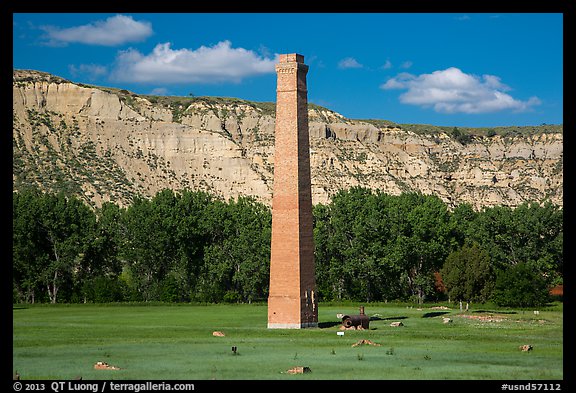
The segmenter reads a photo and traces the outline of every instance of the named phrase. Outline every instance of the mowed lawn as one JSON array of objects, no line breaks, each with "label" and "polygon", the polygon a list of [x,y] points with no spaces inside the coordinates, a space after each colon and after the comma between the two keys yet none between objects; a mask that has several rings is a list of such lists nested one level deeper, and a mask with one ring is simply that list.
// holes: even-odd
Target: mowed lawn
[{"label": "mowed lawn", "polygon": [[[13,307],[13,372],[18,372],[22,379],[73,379],[80,376],[84,379],[129,380],[260,380],[286,379],[355,380],[481,380],[563,380],[563,316],[561,303],[540,309],[538,315],[531,310],[502,310],[477,307],[463,313],[453,304],[444,309],[425,304],[421,307],[396,304],[365,304],[366,314],[372,317],[369,330],[346,330],[342,336],[337,313],[358,314],[358,305],[319,304],[319,327],[299,330],[267,329],[267,304],[237,305],[122,305],[42,305]],[[121,368],[117,370],[94,370],[94,364],[99,361]],[[287,370],[298,366],[309,367],[310,373],[290,375]],[[377,345],[352,345],[361,340],[369,340]],[[523,345],[531,345],[533,349],[525,353],[518,348]],[[402,322],[402,327],[389,326],[393,322]],[[445,317],[452,318],[452,323],[442,323]],[[222,332],[225,336],[213,336],[214,331]]]}]

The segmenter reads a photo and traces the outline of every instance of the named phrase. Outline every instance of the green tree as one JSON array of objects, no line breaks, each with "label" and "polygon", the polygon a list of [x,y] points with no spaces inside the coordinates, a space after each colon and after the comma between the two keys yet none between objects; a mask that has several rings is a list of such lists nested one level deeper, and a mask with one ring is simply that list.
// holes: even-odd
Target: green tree
[{"label": "green tree", "polygon": [[12,301],[17,302],[23,301],[33,303],[42,298],[41,278],[45,254],[44,237],[40,230],[41,201],[42,195],[38,190],[27,190],[13,193],[12,246],[12,264],[13,286],[17,295]]},{"label": "green tree", "polygon": [[315,248],[314,254],[315,264],[316,282],[319,300],[330,299],[337,299],[341,298],[342,294],[339,290],[343,284],[336,280],[332,280],[330,273],[331,261],[331,253],[329,249],[329,242],[332,235],[332,227],[329,222],[330,218],[330,205],[318,204],[313,207],[313,232]]},{"label": "green tree", "polygon": [[450,221],[451,237],[452,242],[451,249],[454,250],[458,249],[463,246],[467,239],[471,238],[472,225],[480,213],[474,210],[471,204],[467,203],[463,203],[456,206],[451,213],[449,221]]},{"label": "green tree", "polygon": [[204,254],[206,245],[211,241],[210,232],[212,227],[210,213],[211,206],[222,202],[206,192],[198,191],[183,190],[177,197],[174,214],[175,220],[175,226],[174,241],[177,245],[175,258],[170,273],[179,292],[179,301],[186,301],[196,297],[201,279],[201,273],[204,266]]},{"label": "green tree", "polygon": [[[170,238],[172,231],[166,227],[167,221],[160,214],[161,209],[155,206],[152,201],[141,198],[135,198],[132,205],[125,212],[122,222],[125,239],[122,256],[126,261],[126,268],[130,270],[131,283],[139,296],[139,300],[158,300],[160,282],[165,278],[168,268],[168,259],[171,252],[171,243]],[[166,194],[164,198],[170,198]]]},{"label": "green tree", "polygon": [[110,202],[105,202],[100,208],[95,211],[97,221],[94,234],[89,240],[83,261],[76,275],[82,290],[83,300],[99,302],[123,300],[122,291],[123,284],[119,279],[122,269],[121,261],[119,253],[122,236],[120,232],[120,223],[122,211],[118,206]]},{"label": "green tree", "polygon": [[535,271],[527,263],[520,263],[505,270],[499,271],[496,281],[492,299],[498,306],[519,307],[535,307],[545,305],[550,299],[547,281],[539,272]]},{"label": "green tree", "polygon": [[401,267],[410,295],[416,298],[421,304],[428,293],[429,295],[434,287],[434,278],[433,273],[440,269],[450,249],[451,241],[451,229],[449,223],[449,212],[446,205],[437,197],[413,193],[405,193],[399,196],[400,209],[395,215],[398,220],[398,228],[395,232],[396,236],[393,242],[396,258],[396,264]]},{"label": "green tree", "polygon": [[179,193],[166,189],[158,192],[151,200],[137,198],[123,215],[122,230],[125,235],[125,241],[122,248],[122,255],[126,262],[122,276],[131,287],[131,292],[137,294],[138,300],[162,300],[186,301],[196,297],[203,267],[205,245],[210,241],[209,234],[210,228],[208,210],[215,198],[206,193],[185,190]]},{"label": "green tree", "polygon": [[[61,194],[47,194],[31,189],[13,194],[13,302],[151,300],[176,301],[252,301],[265,298],[268,292],[271,216],[270,209],[251,198],[240,198],[226,202],[204,192],[162,190],[150,199],[138,197],[125,209],[108,202],[94,212],[78,199]],[[521,283],[523,276],[514,269],[518,265],[526,266],[547,287],[563,282],[563,209],[548,203],[525,203],[515,208],[496,206],[475,212],[469,204],[458,205],[451,214],[444,203],[435,196],[410,193],[394,196],[360,187],[338,191],[328,205],[316,205],[313,209],[316,271],[319,296],[321,300],[344,299],[373,301],[411,298],[420,302],[434,292],[434,273],[441,272],[451,298],[480,302],[488,298],[496,280],[494,272],[499,271],[499,280],[517,274]],[[494,296],[502,303],[510,303],[509,291],[503,283]]]},{"label": "green tree", "polygon": [[493,270],[490,264],[490,259],[487,253],[479,248],[477,244],[470,245],[466,244],[460,249],[449,254],[440,272],[442,277],[443,282],[448,292],[450,299],[457,301],[465,301],[484,302],[489,299],[492,291],[495,277]]},{"label": "green tree", "polygon": [[320,298],[351,299],[371,301],[389,297],[397,289],[391,276],[397,274],[386,258],[386,222],[384,218],[385,210],[381,208],[386,202],[384,197],[374,195],[370,189],[355,187],[348,190],[339,192],[334,196],[330,205],[315,209],[315,225],[316,261],[317,277],[323,278],[318,282],[327,282],[327,285],[319,284]]},{"label": "green tree", "polygon": [[50,247],[50,251],[46,250],[45,259],[47,263],[43,270],[42,280],[47,289],[49,298],[51,303],[57,303],[58,294],[62,286],[78,284],[78,274],[84,262],[89,245],[94,236],[96,225],[96,219],[94,213],[81,201],[74,197],[68,198],[61,193],[54,195],[48,195],[43,199],[42,214],[40,226],[46,240]]},{"label": "green tree", "polygon": [[524,262],[543,277],[545,277],[549,286],[561,283],[563,270],[563,209],[548,202],[541,205],[535,202],[527,203],[520,204],[512,213],[512,224],[515,234],[509,242],[509,249],[513,256],[514,263]]},{"label": "green tree", "polygon": [[88,257],[87,252],[95,236],[96,222],[94,213],[81,201],[74,197],[67,197],[61,193],[55,195],[31,191],[13,195],[13,266],[15,287],[21,289],[26,300],[35,301],[37,292],[40,288],[44,290],[50,302],[55,303],[61,298],[70,301],[80,281],[80,273]]},{"label": "green tree", "polygon": [[359,187],[337,192],[329,205],[315,208],[315,232],[317,277],[319,282],[329,282],[319,285],[320,296],[337,299],[355,299],[369,301],[414,296],[421,301],[433,290],[433,273],[439,270],[449,250],[450,236],[449,213],[444,203],[435,197],[409,193],[398,196],[393,196]]},{"label": "green tree", "polygon": [[271,214],[269,209],[252,198],[240,197],[236,200],[231,200],[227,203],[217,201],[209,206],[207,220],[210,226],[209,237],[210,241],[205,245],[203,270],[201,278],[203,283],[199,287],[203,300],[216,301],[236,301],[249,302],[259,299],[263,299],[267,296],[269,279],[270,244],[271,228]]},{"label": "green tree", "polygon": [[520,263],[527,263],[549,279],[551,283],[560,281],[562,276],[563,262],[563,209],[548,203],[542,205],[526,202],[513,209],[505,206],[496,206],[488,208],[477,214],[475,220],[469,224],[466,236],[468,240],[479,244],[489,254],[495,269],[503,270]]}]

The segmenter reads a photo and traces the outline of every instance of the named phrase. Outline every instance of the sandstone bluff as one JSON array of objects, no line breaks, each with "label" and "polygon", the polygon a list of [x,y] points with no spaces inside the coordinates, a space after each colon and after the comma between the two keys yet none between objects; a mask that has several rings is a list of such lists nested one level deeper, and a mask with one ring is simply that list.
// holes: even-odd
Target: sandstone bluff
[{"label": "sandstone bluff", "polygon": [[[162,188],[204,190],[226,198],[249,195],[271,206],[273,185],[275,103],[259,103],[230,98],[208,97],[169,97],[137,95],[129,91],[74,83],[53,75],[37,71],[13,70],[13,186],[15,191],[32,184],[48,191],[63,191],[75,194],[94,207],[108,200],[126,207],[135,195],[152,196]],[[464,143],[450,134],[451,128],[419,125],[400,125],[387,121],[353,120],[322,107],[309,104],[310,154],[313,204],[327,203],[336,191],[354,186],[364,186],[396,195],[406,191],[417,191],[438,196],[451,207],[466,202],[477,208],[496,205],[516,206],[524,201],[549,202],[563,206],[563,126],[507,127],[490,129],[466,129],[471,138]]]}]

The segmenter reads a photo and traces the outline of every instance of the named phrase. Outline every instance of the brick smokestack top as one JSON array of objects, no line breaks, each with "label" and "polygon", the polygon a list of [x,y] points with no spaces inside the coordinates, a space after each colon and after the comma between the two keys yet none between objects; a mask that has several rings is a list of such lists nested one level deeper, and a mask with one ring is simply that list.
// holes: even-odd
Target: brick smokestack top
[{"label": "brick smokestack top", "polygon": [[306,76],[309,68],[304,63],[304,57],[299,54],[282,54],[276,67],[277,77],[277,91],[274,158],[274,185],[272,205],[272,229],[269,296],[268,301],[268,328],[301,328],[317,326],[318,316],[315,280],[314,249],[312,227],[312,212],[308,117]]},{"label": "brick smokestack top", "polygon": [[304,63],[304,56],[299,54],[280,54],[279,57],[279,63],[291,62]]}]

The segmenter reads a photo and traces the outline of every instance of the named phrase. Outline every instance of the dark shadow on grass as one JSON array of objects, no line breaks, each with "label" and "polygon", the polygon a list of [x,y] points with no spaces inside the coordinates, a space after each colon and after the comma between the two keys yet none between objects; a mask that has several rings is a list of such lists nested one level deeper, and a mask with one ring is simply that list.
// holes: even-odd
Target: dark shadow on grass
[{"label": "dark shadow on grass", "polygon": [[446,311],[440,311],[438,312],[429,312],[422,315],[422,318],[429,318],[438,316],[447,314],[450,312]]},{"label": "dark shadow on grass", "polygon": [[341,322],[319,322],[318,325],[318,327],[322,329],[326,328],[330,328],[341,324]]},{"label": "dark shadow on grass", "polygon": [[397,320],[406,319],[409,317],[403,316],[393,317],[389,317],[383,318],[375,316],[371,316],[369,320],[371,321],[388,320]]}]

